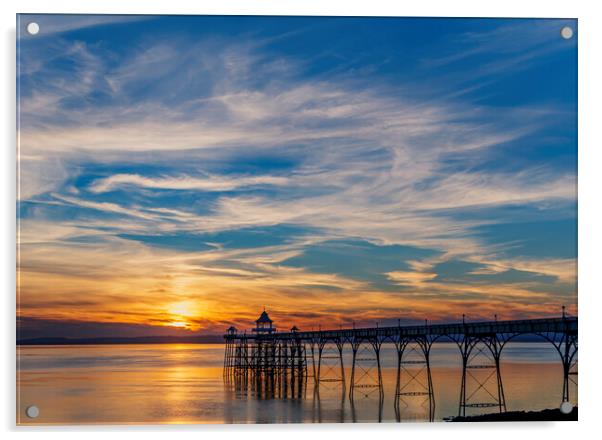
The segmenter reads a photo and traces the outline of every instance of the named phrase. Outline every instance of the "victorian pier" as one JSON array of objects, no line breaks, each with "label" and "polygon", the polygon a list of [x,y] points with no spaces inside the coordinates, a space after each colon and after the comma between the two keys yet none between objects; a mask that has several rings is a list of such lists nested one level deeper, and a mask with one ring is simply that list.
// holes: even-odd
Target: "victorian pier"
[{"label": "victorian pier", "polygon": [[[433,420],[435,404],[431,356],[435,342],[450,342],[458,348],[462,365],[458,404],[458,416],[470,415],[470,409],[487,409],[491,412],[506,412],[506,401],[500,365],[500,358],[508,342],[531,335],[551,344],[558,353],[558,359],[562,366],[562,393],[558,402],[569,402],[569,384],[577,381],[577,349],[578,319],[565,314],[563,307],[562,316],[539,319],[469,322],[463,318],[461,322],[443,324],[403,325],[367,328],[346,328],[312,331],[300,331],[296,326],[287,331],[277,331],[265,309],[256,322],[256,327],[247,333],[230,326],[225,335],[224,378],[238,384],[251,384],[256,390],[273,395],[280,393],[295,395],[307,386],[309,380],[317,391],[321,384],[342,385],[343,393],[347,392],[352,405],[356,394],[376,396],[382,406],[383,390],[381,351],[383,344],[392,344],[397,354],[397,374],[393,404],[397,406],[405,399],[421,399],[426,406],[429,420]],[[350,374],[347,378],[344,354],[351,356]]]}]

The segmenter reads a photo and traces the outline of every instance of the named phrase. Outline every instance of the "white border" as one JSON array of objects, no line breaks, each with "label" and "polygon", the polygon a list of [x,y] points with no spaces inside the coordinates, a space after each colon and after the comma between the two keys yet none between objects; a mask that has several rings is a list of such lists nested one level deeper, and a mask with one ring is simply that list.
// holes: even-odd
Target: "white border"
[{"label": "white border", "polygon": [[[407,436],[450,439],[471,437],[495,440],[523,434],[543,436],[547,439],[593,437],[600,429],[597,425],[602,394],[600,374],[595,371],[600,368],[600,334],[596,335],[596,325],[602,315],[601,292],[597,275],[602,273],[602,262],[599,256],[602,245],[601,235],[602,165],[601,155],[602,143],[599,128],[602,124],[602,116],[599,109],[602,98],[602,20],[594,1],[553,1],[500,0],[493,2],[468,0],[370,1],[340,0],[220,0],[121,0],[113,2],[97,0],[4,0],[0,2],[2,27],[2,61],[0,70],[2,91],[1,121],[4,138],[1,161],[3,181],[0,192],[2,244],[1,263],[4,306],[2,329],[2,400],[0,404],[0,429],[7,431],[11,437],[17,432],[26,438],[43,432],[45,439],[60,439],[84,435],[91,438],[110,436],[143,435],[150,440],[168,435],[195,438],[218,435],[228,438],[254,439],[283,436],[289,440],[325,435],[349,438],[362,438],[372,432],[380,438]],[[367,424],[353,425],[284,425],[91,427],[15,428],[15,421],[15,326],[15,65],[15,17],[15,13],[108,13],[270,15],[321,15],[507,17],[567,17],[579,19],[579,303],[581,343],[580,360],[579,423],[436,424],[426,425]]]}]

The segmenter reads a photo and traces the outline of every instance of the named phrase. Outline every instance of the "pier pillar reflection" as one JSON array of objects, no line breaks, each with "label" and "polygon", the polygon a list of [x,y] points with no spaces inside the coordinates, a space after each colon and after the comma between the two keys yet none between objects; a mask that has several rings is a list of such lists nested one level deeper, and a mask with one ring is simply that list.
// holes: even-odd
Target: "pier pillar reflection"
[{"label": "pier pillar reflection", "polygon": [[354,339],[351,343],[352,352],[353,356],[352,360],[351,381],[349,395],[350,400],[353,400],[356,391],[360,392],[362,397],[366,398],[373,394],[377,393],[381,398],[383,394],[383,389],[381,363],[380,355],[381,343],[378,339]]},{"label": "pier pillar reflection", "polygon": [[557,351],[561,359],[563,374],[562,402],[569,402],[571,398],[570,393],[571,384],[577,386],[578,370],[578,363],[577,359],[578,345],[578,338],[577,331],[566,328],[560,335],[556,332],[546,332],[538,333],[538,335],[549,341]]},{"label": "pier pillar reflection", "polygon": [[315,381],[317,385],[324,382],[328,383],[337,382],[341,382],[344,389],[345,385],[345,374],[343,356],[343,349],[344,343],[339,339],[331,340],[321,339],[318,344],[318,363],[316,380]]},{"label": "pier pillar reflection", "polygon": [[406,418],[421,418],[419,408],[424,409],[426,413],[426,418],[430,421],[434,421],[435,405],[434,390],[433,386],[430,361],[430,353],[432,342],[424,336],[423,338],[400,338],[395,341],[397,353],[397,373],[394,405],[397,420],[401,420],[402,412]]},{"label": "pier pillar reflection", "polygon": [[501,353],[505,342],[498,339],[497,335],[475,337],[465,336],[458,342],[462,359],[462,373],[459,408],[458,416],[466,416],[466,409],[497,408],[499,412],[506,412],[506,405],[500,366]]},{"label": "pier pillar reflection", "polygon": [[565,332],[562,337],[560,344],[556,346],[561,356],[563,368],[563,389],[562,402],[570,402],[570,387],[571,383],[577,385],[578,370],[577,367],[577,354],[578,348],[577,333]]}]

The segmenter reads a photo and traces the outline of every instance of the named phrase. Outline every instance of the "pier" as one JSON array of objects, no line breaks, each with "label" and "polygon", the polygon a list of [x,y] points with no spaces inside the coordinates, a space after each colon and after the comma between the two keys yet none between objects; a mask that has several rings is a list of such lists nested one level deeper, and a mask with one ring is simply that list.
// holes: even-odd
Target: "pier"
[{"label": "pier", "polygon": [[[383,398],[381,351],[383,344],[393,344],[397,354],[397,374],[393,404],[397,410],[401,400],[412,398],[422,399],[427,407],[429,420],[433,420],[435,405],[434,390],[431,372],[431,353],[435,342],[452,342],[458,348],[462,364],[458,409],[458,416],[468,416],[471,409],[488,408],[496,412],[506,412],[506,401],[500,367],[500,358],[507,343],[523,335],[533,335],[553,345],[558,353],[563,373],[563,385],[559,403],[569,401],[569,384],[577,381],[578,318],[566,315],[563,308],[562,316],[539,319],[469,322],[463,318],[461,322],[441,324],[403,325],[380,327],[302,331],[295,327],[286,332],[277,331],[267,313],[263,312],[250,332],[241,332],[230,326],[225,335],[224,376],[226,380],[250,385],[258,392],[273,395],[300,397],[309,379],[313,380],[314,392],[318,392],[321,384],[342,384],[343,394],[349,381],[349,399],[352,405],[356,394],[375,396],[381,406]],[[343,353],[351,355],[351,375],[346,377]]]}]

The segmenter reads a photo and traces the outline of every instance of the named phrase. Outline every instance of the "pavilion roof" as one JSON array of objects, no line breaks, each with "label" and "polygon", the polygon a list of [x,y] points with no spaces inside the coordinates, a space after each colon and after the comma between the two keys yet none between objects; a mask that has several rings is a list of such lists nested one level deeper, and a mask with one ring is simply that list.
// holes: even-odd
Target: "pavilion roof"
[{"label": "pavilion roof", "polygon": [[264,310],[260,316],[256,321],[256,323],[271,323],[273,322],[269,317],[266,311]]}]

